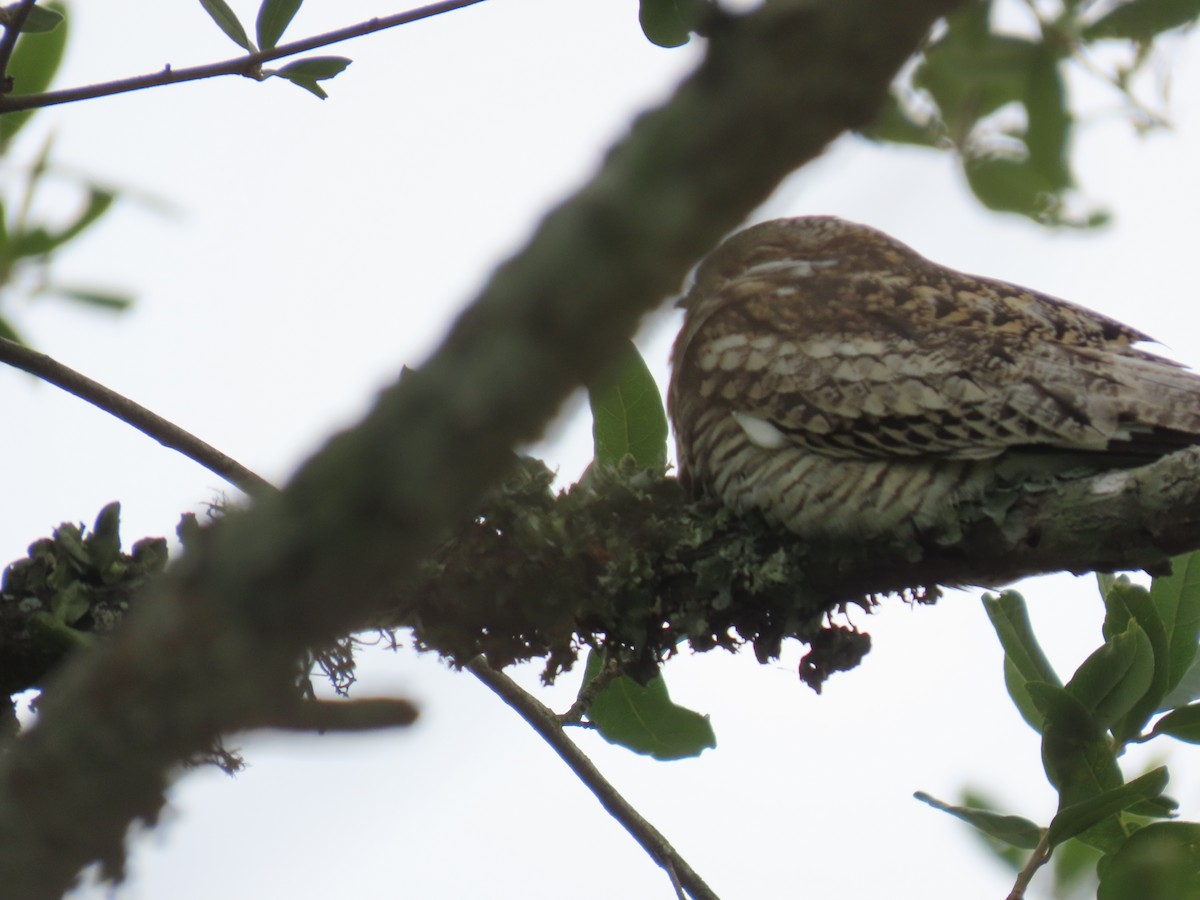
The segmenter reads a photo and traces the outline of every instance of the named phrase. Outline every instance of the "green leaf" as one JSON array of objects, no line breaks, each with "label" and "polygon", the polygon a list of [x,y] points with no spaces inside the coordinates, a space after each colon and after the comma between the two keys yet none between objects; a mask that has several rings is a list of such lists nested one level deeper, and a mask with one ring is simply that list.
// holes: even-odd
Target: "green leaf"
[{"label": "green leaf", "polygon": [[1044,831],[1034,823],[1022,817],[997,813],[989,810],[970,807],[951,805],[939,800],[924,792],[915,792],[914,797],[918,800],[960,819],[972,825],[984,834],[1018,848],[1027,849],[1036,848]]},{"label": "green leaf", "polygon": [[351,64],[352,60],[344,57],[328,56],[306,58],[290,63],[272,74],[287,78],[300,77],[321,80],[331,79],[340,73]]},{"label": "green leaf", "polygon": [[1169,780],[1166,766],[1161,766],[1125,784],[1080,802],[1061,809],[1052,820],[1047,833],[1048,843],[1053,847],[1081,834],[1102,820],[1120,813],[1139,803],[1154,799],[1161,795]]},{"label": "green leaf", "polygon": [[[586,714],[603,738],[609,742],[660,760],[670,760],[698,756],[704,749],[716,746],[715,735],[708,717],[672,703],[664,680],[660,673],[643,686],[627,676],[618,676],[596,695]],[[603,654],[591,653],[585,671],[585,682],[595,677],[603,666]]]},{"label": "green leaf", "polygon": [[1171,562],[1172,575],[1154,578],[1150,591],[1150,596],[1164,624],[1169,648],[1169,671],[1166,688],[1168,692],[1179,685],[1196,660],[1197,644],[1200,639],[1200,552],[1175,557]]},{"label": "green leaf", "polygon": [[[1106,738],[1104,730],[1087,707],[1066,689],[1045,683],[1030,682],[1026,687],[1045,719],[1042,748],[1043,764],[1049,781],[1058,790],[1060,810],[1100,795],[1121,786],[1123,779],[1112,748]],[[1095,825],[1079,838],[1106,852],[1112,852],[1125,838],[1124,830],[1114,818]]]},{"label": "green leaf", "polygon": [[1044,727],[1044,718],[1029,694],[1027,689],[1028,681],[1024,678],[1011,658],[1006,655],[1003,663],[1005,686],[1018,712],[1027,724],[1040,734]]},{"label": "green leaf", "polygon": [[[1112,637],[1086,659],[1066,686],[1067,690],[1091,712],[1099,727],[1106,730],[1145,697],[1152,684],[1155,670],[1153,648],[1145,632],[1136,621],[1129,621],[1126,630]],[[1155,697],[1151,710],[1158,704]]]},{"label": "green leaf", "polygon": [[1027,687],[1030,683],[1045,683],[1057,686],[1061,683],[1033,634],[1025,603],[1021,595],[1014,591],[1006,591],[998,596],[985,593],[982,599],[985,610],[1005,652],[1004,674],[1006,686],[1015,705],[1022,716],[1036,731],[1042,732],[1043,716],[1038,706],[1029,695]]},{"label": "green leaf", "polygon": [[1156,822],[1138,830],[1114,853],[1099,865],[1100,883],[1097,900],[1196,900],[1200,897],[1200,825],[1189,822]]},{"label": "green leaf", "polygon": [[1144,632],[1148,640],[1153,662],[1151,680],[1142,696],[1133,703],[1127,712],[1113,721],[1112,730],[1114,737],[1122,743],[1136,737],[1159,707],[1167,691],[1170,674],[1170,664],[1167,632],[1158,607],[1147,590],[1124,581],[1113,583],[1106,596],[1106,615],[1103,632],[1107,639],[1127,629],[1131,623],[1136,623]]},{"label": "green leaf", "polygon": [[1200,659],[1196,659],[1192,666],[1184,675],[1176,686],[1163,700],[1160,706],[1160,710],[1167,710],[1183,706],[1195,700],[1200,698]]},{"label": "green leaf", "polygon": [[1159,34],[1194,22],[1200,14],[1200,0],[1128,0],[1083,29],[1082,36],[1086,41],[1105,39],[1126,39],[1146,43]]},{"label": "green leaf", "polygon": [[587,387],[593,419],[594,459],[602,464],[615,465],[630,454],[641,468],[662,468],[666,462],[668,430],[666,416],[658,387],[648,367],[632,342],[627,343],[607,376]]},{"label": "green leaf", "polygon": [[701,4],[695,0],[640,0],[639,9],[639,22],[645,35],[652,43],[665,48],[679,47],[689,42]]},{"label": "green leaf", "polygon": [[[60,66],[68,37],[69,29],[64,21],[61,27],[42,33],[24,34],[19,37],[9,64],[7,73],[12,79],[14,97],[41,93],[48,88]],[[32,115],[37,110],[25,110],[0,116],[0,153]],[[34,7],[45,12],[62,15],[65,10],[63,3],[52,2],[43,7]]]},{"label": "green leaf", "polygon": [[283,78],[305,89],[321,99],[326,99],[328,95],[319,85],[319,81],[331,79],[344,70],[353,61],[343,57],[313,57],[294,62],[269,74]]},{"label": "green leaf", "polygon": [[200,0],[201,5],[223,32],[235,43],[249,52],[253,52],[255,48],[250,41],[244,28],[233,11],[224,0]]},{"label": "green leaf", "polygon": [[[60,11],[36,5],[30,8],[20,30],[21,34],[38,33],[45,33],[51,31],[60,25],[64,20],[64,14]],[[15,11],[17,4],[13,4],[3,8],[6,14],[5,21],[9,21],[9,17]]]},{"label": "green leaf", "polygon": [[256,31],[259,47],[263,50],[274,49],[304,0],[263,0],[259,10],[256,22]]},{"label": "green leaf", "polygon": [[1167,735],[1191,744],[1200,744],[1200,704],[1191,704],[1171,711],[1156,722],[1151,735]]},{"label": "green leaf", "polygon": [[998,595],[985,594],[982,599],[985,610],[1007,656],[1027,681],[1038,681],[1061,686],[1060,681],[1034,636],[1023,596],[1015,591],[1007,590]]}]

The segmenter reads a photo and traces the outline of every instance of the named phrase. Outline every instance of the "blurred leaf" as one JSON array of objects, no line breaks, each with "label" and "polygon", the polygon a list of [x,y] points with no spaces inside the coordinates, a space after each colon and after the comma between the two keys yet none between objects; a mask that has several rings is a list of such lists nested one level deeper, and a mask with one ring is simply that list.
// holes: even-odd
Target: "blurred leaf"
[{"label": "blurred leaf", "polygon": [[594,458],[600,463],[615,465],[630,454],[640,468],[662,468],[666,462],[668,429],[666,416],[658,387],[648,367],[633,343],[629,340],[607,375],[588,386],[588,391],[593,420]]},{"label": "blurred leaf", "polygon": [[270,74],[286,79],[312,93],[320,99],[326,99],[328,95],[319,85],[319,81],[331,79],[344,70],[353,61],[343,57],[313,57],[294,62]]},{"label": "blurred leaf", "polygon": [[1037,846],[1041,838],[1043,830],[1034,823],[1022,817],[997,813],[986,809],[951,805],[939,800],[924,792],[915,792],[914,797],[918,800],[969,823],[988,836],[1022,849],[1032,849]]},{"label": "blurred leaf", "polygon": [[1195,900],[1200,897],[1200,825],[1189,822],[1156,822],[1138,830],[1110,857],[1102,861],[1099,867],[1100,883],[1097,900]]},{"label": "blurred leaf", "polygon": [[223,32],[235,43],[249,52],[253,52],[255,48],[250,41],[244,28],[233,11],[224,0],[200,0],[201,5]]},{"label": "blurred leaf", "polygon": [[1028,80],[1027,70],[1035,44],[1024,39],[994,36],[985,30],[981,32],[974,27],[961,27],[967,15],[973,18],[981,4],[969,4],[949,20],[951,25],[940,40],[928,49],[913,76],[913,85],[928,92],[937,106],[951,139],[960,146],[964,145],[978,122],[1008,104],[1023,102]]},{"label": "blurred leaf", "polygon": [[115,312],[123,312],[130,308],[134,301],[132,296],[85,288],[77,288],[55,285],[50,285],[45,288],[45,293],[50,293],[64,298]]},{"label": "blurred leaf", "polygon": [[[62,26],[45,33],[23,34],[18,39],[6,73],[12,78],[14,97],[41,93],[49,87],[61,63],[68,36],[69,28],[64,20]],[[0,115],[0,154],[18,131],[37,110],[26,110]],[[65,5],[59,2],[50,2],[42,10],[61,15],[65,12]]]},{"label": "blurred leaf", "polygon": [[[1078,897],[1094,896],[1095,892],[1097,862],[1101,857],[1100,852],[1079,840],[1071,839],[1056,847],[1050,863],[1054,889],[1053,897]],[[1090,881],[1090,890],[1086,887]]]},{"label": "blurred leaf", "polygon": [[644,33],[648,40],[661,47],[672,48],[686,44],[696,23],[698,12],[701,6],[700,0],[640,0],[639,9],[639,22]]},{"label": "blurred leaf", "polygon": [[937,122],[920,123],[913,120],[905,109],[896,93],[892,91],[888,95],[872,123],[859,132],[872,141],[935,147],[941,146],[945,139],[944,128]]},{"label": "blurred leaf", "polygon": [[[1065,52],[1060,42],[1031,40],[993,33],[989,25],[989,3],[970,2],[947,18],[948,28],[928,50],[913,73],[913,85],[928,92],[936,105],[948,136],[962,153],[964,173],[977,198],[991,209],[1017,212],[1039,220],[1062,225],[1064,194],[1073,184],[1066,151],[1073,121],[1068,108],[1059,64]],[[985,121],[1003,108],[1018,104],[1026,114],[1024,131],[990,125]],[[1024,144],[1024,154],[1007,144]],[[1070,224],[1091,224],[1089,220]]]},{"label": "blurred leaf", "polygon": [[259,47],[263,50],[274,49],[304,0],[263,0],[259,10],[256,22],[256,31]]},{"label": "blurred leaf", "polygon": [[[1119,582],[1118,576],[1111,573],[1098,572],[1095,573],[1099,589],[1102,599],[1106,598],[1108,593],[1114,584]],[[1127,584],[1128,580],[1126,576],[1120,576]]]},{"label": "blurred leaf", "polygon": [[1145,632],[1136,621],[1130,620],[1125,630],[1108,640],[1085,660],[1065,688],[1090,711],[1099,727],[1106,730],[1145,697],[1153,681],[1155,668],[1153,648]]},{"label": "blurred leaf", "polygon": [[[51,8],[36,5],[30,8],[20,30],[22,34],[35,33],[43,33],[51,31],[64,21],[64,16],[62,12]],[[8,23],[19,4],[14,3],[4,7],[5,14],[3,21]]]},{"label": "blurred leaf", "polygon": [[1179,802],[1165,795],[1161,795],[1150,799],[1141,801],[1129,807],[1127,812],[1132,815],[1149,818],[1170,818],[1176,815],[1179,807]]},{"label": "blurred leaf", "polygon": [[984,152],[973,154],[964,160],[964,171],[973,192],[989,209],[1017,212],[1036,219],[1059,224],[1064,192],[1072,186],[1073,180],[1068,165],[1068,140],[1072,121],[1068,111],[1057,58],[1046,48],[1036,44],[1036,51],[1031,51],[1024,65],[1025,78],[1020,101],[1025,110],[1027,122],[1023,134],[1009,136],[1021,138],[1027,151],[1023,159],[1012,159]]},{"label": "blurred leaf", "polygon": [[1079,835],[1103,819],[1116,815],[1137,803],[1157,798],[1167,786],[1168,776],[1166,766],[1161,766],[1125,784],[1080,802],[1061,809],[1051,822],[1047,835],[1049,843],[1052,847]]},{"label": "blurred leaf", "polygon": [[[644,687],[626,675],[618,676],[596,695],[586,714],[603,738],[609,742],[660,760],[671,760],[697,756],[705,749],[716,746],[715,735],[708,717],[672,703],[662,674],[654,676]],[[603,666],[603,654],[593,652],[589,656],[585,672],[585,683],[598,675]]]},{"label": "blurred leaf", "polygon": [[73,239],[95,222],[108,211],[115,199],[114,193],[92,186],[85,205],[76,218],[61,231],[53,234],[41,226],[31,230],[11,234],[6,253],[15,258],[44,256]]},{"label": "blurred leaf", "polygon": [[1128,39],[1139,42],[1147,42],[1160,33],[1192,23],[1200,14],[1200,0],[1128,0],[1082,30],[1082,37],[1087,41],[1106,39]]},{"label": "blurred leaf", "polygon": [[1196,699],[1200,699],[1200,659],[1197,659],[1181,679],[1179,683],[1163,700],[1160,706],[1160,710],[1167,710],[1183,706]]}]

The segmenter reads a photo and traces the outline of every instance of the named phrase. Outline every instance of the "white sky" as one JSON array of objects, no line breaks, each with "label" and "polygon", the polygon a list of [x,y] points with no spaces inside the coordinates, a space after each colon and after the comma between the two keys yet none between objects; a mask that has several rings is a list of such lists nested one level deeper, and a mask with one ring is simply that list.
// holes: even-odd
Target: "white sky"
[{"label": "white sky", "polygon": [[[635,0],[494,2],[333,48],[355,60],[322,103],[290,85],[226,78],[43,111],[0,173],[6,180],[52,128],[59,164],[170,204],[169,217],[130,201],[60,262],[61,280],[132,288],[140,298],[134,312],[116,319],[50,300],[7,312],[37,347],[143,403],[278,481],[335,429],[352,423],[404,364],[418,364],[499,260],[520,246],[543,210],[585,179],[637,111],[664,97],[697,57],[650,46],[638,32]],[[952,594],[931,610],[890,602],[866,622],[876,646],[860,669],[834,678],[818,698],[796,679],[797,647],[776,666],[758,667],[751,654],[678,658],[666,671],[675,698],[712,716],[720,745],[697,760],[654,764],[580,733],[580,745],[724,898],[1005,897],[1011,879],[977,850],[967,827],[910,799],[916,789],[952,800],[967,782],[1001,797],[1008,810],[1048,822],[1055,801],[1041,771],[1038,741],[1006,701],[999,650],[975,595]],[[359,695],[394,693],[418,699],[424,716],[413,730],[349,738],[249,735],[239,742],[251,767],[235,779],[204,770],[179,781],[161,827],[135,840],[130,879],[118,898],[385,897],[595,898],[672,896],[667,880],[531,731],[479,684],[427,657],[364,653]],[[1164,338],[1177,358],[1198,362],[1194,262],[1200,72],[1192,47],[1180,44],[1173,60],[1175,131],[1139,140],[1122,122],[1103,118],[1083,129],[1076,156],[1083,185],[1118,218],[1103,234],[1047,233],[1021,219],[984,213],[966,193],[948,157],[918,150],[877,149],[850,138],[786,183],[758,217],[832,212],[885,229],[939,262],[1067,296]],[[0,560],[11,561],[63,519],[90,522],[105,502],[121,499],[125,539],[172,533],[177,518],[224,488],[214,476],[58,390],[0,371],[0,404],[5,414]],[[78,2],[62,86],[227,58],[235,49],[194,2]],[[1101,612],[1091,580],[1059,576],[1023,586],[1050,656],[1068,673],[1098,643]],[[297,38],[399,9],[355,0],[309,0],[287,35]],[[590,454],[589,422],[574,415],[543,454],[569,478]],[[1192,819],[1200,815],[1195,749],[1175,746],[1172,792]],[[664,387],[667,352],[677,321],[661,313],[640,340]],[[542,698],[562,709],[578,686],[570,678]],[[1154,758],[1156,746],[1130,756],[1130,772]],[[232,3],[251,22],[256,3]]]}]

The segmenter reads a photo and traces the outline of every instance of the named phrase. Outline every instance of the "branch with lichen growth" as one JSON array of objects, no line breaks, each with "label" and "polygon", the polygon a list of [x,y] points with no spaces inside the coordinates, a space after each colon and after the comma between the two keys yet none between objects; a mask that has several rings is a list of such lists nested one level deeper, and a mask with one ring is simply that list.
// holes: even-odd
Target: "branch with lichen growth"
[{"label": "branch with lichen growth", "polygon": [[816,690],[831,673],[856,666],[869,648],[869,636],[838,622],[833,613],[851,603],[868,608],[889,592],[922,601],[936,600],[941,586],[1003,584],[1029,575],[1058,571],[1163,570],[1171,556],[1200,547],[1200,449],[1189,449],[1139,469],[999,487],[956,510],[954,542],[887,538],[850,545],[807,544],[756,516],[741,517],[712,502],[687,500],[675,480],[650,471],[593,469],[585,480],[556,496],[551,491],[552,473],[539,461],[526,458],[422,569],[384,625],[413,627],[419,645],[463,661],[483,652],[495,667],[536,658],[545,659],[544,678],[549,681],[574,664],[580,646],[594,646],[623,661],[631,674],[648,677],[685,642],[695,651],[751,645],[760,662],[778,657],[783,642],[792,638],[810,645],[800,676]]}]

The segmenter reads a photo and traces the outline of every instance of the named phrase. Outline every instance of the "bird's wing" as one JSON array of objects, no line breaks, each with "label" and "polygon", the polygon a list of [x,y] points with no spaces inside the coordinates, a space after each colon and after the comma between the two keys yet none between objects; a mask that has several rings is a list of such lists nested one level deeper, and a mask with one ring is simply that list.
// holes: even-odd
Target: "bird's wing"
[{"label": "bird's wing", "polygon": [[1089,347],[1029,338],[1017,332],[971,329],[924,324],[919,333],[883,316],[872,330],[806,332],[801,328],[779,329],[739,314],[735,303],[716,310],[677,353],[677,387],[729,407],[751,440],[762,447],[797,445],[831,457],[870,459],[933,456],[951,459],[987,459],[1019,446],[1103,453],[1119,445],[1157,456],[1180,444],[1200,442],[1200,376],[1127,346]]}]

